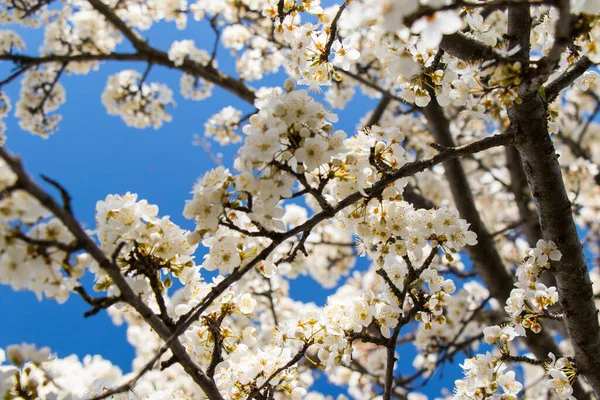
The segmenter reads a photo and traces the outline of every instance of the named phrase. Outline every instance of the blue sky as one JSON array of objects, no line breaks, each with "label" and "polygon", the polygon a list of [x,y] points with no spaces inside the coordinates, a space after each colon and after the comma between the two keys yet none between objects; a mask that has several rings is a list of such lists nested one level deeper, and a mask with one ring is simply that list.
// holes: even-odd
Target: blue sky
[{"label": "blue sky", "polygon": [[[188,229],[194,225],[182,217],[184,203],[195,180],[214,165],[201,148],[191,145],[193,133],[202,133],[204,121],[224,107],[231,104],[247,112],[252,108],[217,87],[210,100],[201,102],[186,101],[178,93],[180,74],[158,66],[154,66],[148,80],[165,82],[174,90],[177,106],[171,110],[173,121],[158,129],[137,130],[126,126],[119,117],[109,116],[99,100],[108,76],[122,69],[133,68],[143,72],[146,66],[141,63],[104,63],[99,71],[86,76],[69,75],[62,80],[67,93],[67,102],[58,110],[63,116],[59,131],[46,140],[21,130],[12,114],[7,120],[7,149],[22,157],[27,170],[38,179],[41,172],[61,183],[72,195],[75,214],[86,226],[93,227],[95,204],[108,194],[132,192],[160,207],[160,215],[170,215],[173,221]],[[105,313],[83,319],[83,314],[89,307],[73,295],[65,305],[59,305],[53,301],[38,301],[31,292],[13,292],[8,286],[0,286],[0,348],[15,343],[28,342],[51,347],[58,356],[100,354],[127,372],[131,369],[133,350],[126,340],[124,326],[115,327]],[[196,24],[182,32],[176,31],[173,24],[159,24],[146,35],[153,46],[167,50],[172,40],[194,39],[198,48],[212,49],[213,33],[207,26]],[[343,112],[337,111],[341,121],[335,127],[351,133],[360,118],[375,107],[375,101],[363,97],[354,101]],[[328,294],[309,278],[301,278],[292,283],[292,296],[296,299],[324,304]],[[40,45],[40,32],[18,30],[28,44],[27,54],[32,54]],[[221,48],[220,66],[226,73],[235,74],[233,60]],[[214,152],[224,152],[224,164],[229,166],[236,149],[213,144]],[[460,375],[460,370],[446,368],[443,382],[448,386]],[[15,81],[5,89],[15,105],[18,98],[19,83]],[[284,78],[282,74],[265,79],[267,85],[281,84]],[[6,77],[11,65],[0,64],[0,77]],[[402,354],[402,364],[412,364],[412,354]],[[338,391],[330,388],[323,392],[333,393]],[[439,394],[435,388],[427,392]],[[323,389],[322,381],[316,388]]]}]

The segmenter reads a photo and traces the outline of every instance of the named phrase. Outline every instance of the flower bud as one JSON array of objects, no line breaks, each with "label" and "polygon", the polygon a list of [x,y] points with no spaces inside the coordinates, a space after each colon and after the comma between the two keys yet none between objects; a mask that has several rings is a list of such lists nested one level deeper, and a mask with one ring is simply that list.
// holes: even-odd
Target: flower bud
[{"label": "flower bud", "polygon": [[294,91],[296,89],[296,85],[295,81],[290,78],[289,78],[285,80],[284,85],[284,89],[288,92]]},{"label": "flower bud", "polygon": [[302,127],[299,132],[299,135],[304,138],[306,138],[310,137],[310,133],[311,134],[309,129],[305,127]]}]

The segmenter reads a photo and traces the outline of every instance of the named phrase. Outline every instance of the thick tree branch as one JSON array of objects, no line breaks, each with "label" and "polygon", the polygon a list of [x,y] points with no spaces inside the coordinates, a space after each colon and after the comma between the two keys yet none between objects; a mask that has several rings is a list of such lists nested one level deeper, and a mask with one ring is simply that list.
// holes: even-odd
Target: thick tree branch
[{"label": "thick tree branch", "polygon": [[547,113],[544,102],[536,92],[524,98],[522,104],[515,104],[508,110],[511,123],[518,130],[519,138],[517,145],[521,155],[525,172],[537,207],[544,240],[554,240],[562,254],[562,259],[555,264],[552,270],[556,278],[562,311],[565,317],[565,325],[575,351],[576,362],[580,371],[584,374],[596,393],[600,395],[600,357],[600,327],[596,308],[594,304],[593,293],[585,258],[571,210],[571,204],[567,195],[553,144],[547,130]]},{"label": "thick tree branch", "polygon": [[500,57],[492,48],[484,44],[461,33],[457,33],[443,36],[440,46],[445,52],[462,60],[467,61],[478,61],[499,59]]},{"label": "thick tree branch", "polygon": [[511,178],[511,183],[510,188],[515,198],[515,202],[518,208],[520,221],[523,221],[523,231],[530,247],[535,247],[538,240],[542,239],[541,229],[537,215],[530,207],[531,201],[531,195],[527,182],[527,178],[523,169],[520,155],[517,149],[513,146],[508,146],[506,150],[507,167]]},{"label": "thick tree branch", "polygon": [[254,91],[238,80],[214,69],[186,58],[181,66],[177,66],[168,58],[168,54],[164,52],[148,46],[148,48],[134,53],[87,54],[59,55],[50,55],[37,57],[17,54],[0,55],[0,60],[9,60],[21,65],[29,66],[34,65],[40,65],[48,63],[69,63],[97,61],[139,61],[163,66],[172,69],[176,69],[191,75],[202,78],[234,94],[248,103],[253,104],[255,98]]},{"label": "thick tree branch", "polygon": [[[519,219],[524,222],[524,232],[530,247],[535,247],[538,240],[541,239],[541,231],[537,217],[530,208],[531,200],[527,179],[523,170],[520,156],[518,151],[513,145],[506,148],[506,156],[507,166],[511,179],[510,189],[515,198],[519,213]],[[508,11],[508,30],[509,44],[511,48],[520,46],[520,51],[514,56],[529,59],[530,53],[530,34],[532,23],[530,8],[528,4],[511,7]]]}]

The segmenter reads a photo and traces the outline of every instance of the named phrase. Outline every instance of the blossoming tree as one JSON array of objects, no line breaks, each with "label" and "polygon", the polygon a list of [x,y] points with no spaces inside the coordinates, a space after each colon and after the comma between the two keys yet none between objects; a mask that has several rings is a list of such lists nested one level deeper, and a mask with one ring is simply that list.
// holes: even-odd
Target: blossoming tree
[{"label": "blossoming tree", "polygon": [[[600,62],[600,2],[593,0],[347,0],[341,4],[322,4],[317,0],[0,0],[0,60],[15,67],[0,82],[0,89],[20,79],[21,95],[13,104],[21,128],[44,137],[60,134],[60,106],[66,99],[61,80],[66,74],[86,75],[108,63],[139,62],[142,73],[127,68],[109,77],[101,99],[109,114],[120,116],[128,127],[157,128],[170,121],[173,91],[149,73],[155,64],[180,72],[180,94],[188,100],[207,100],[215,90],[227,90],[255,108],[248,116],[230,105],[205,122],[205,136],[221,144],[238,146],[233,164],[205,172],[182,203],[183,213],[196,227],[188,232],[159,214],[159,208],[131,193],[110,195],[97,203],[94,234],[83,229],[73,212],[68,188],[47,177],[59,196],[48,193],[27,173],[24,162],[4,147],[0,148],[0,282],[58,303],[77,295],[91,306],[87,316],[106,311],[114,320],[125,321],[135,349],[134,371],[126,375],[101,357],[59,359],[48,349],[22,343],[0,351],[0,399],[326,399],[311,388],[315,374],[324,373],[332,384],[345,385],[353,399],[423,399],[420,390],[444,364],[459,360],[465,376],[441,396],[458,399],[586,399],[600,395],[600,327],[595,302],[600,274],[592,265],[600,239],[600,126],[595,119],[600,109],[600,79],[594,65]],[[185,37],[163,50],[143,36],[158,21],[172,21],[180,30],[188,24],[209,24],[216,37],[198,47]],[[324,287],[338,288],[323,307],[291,299],[289,289],[299,274],[309,274]],[[366,110],[357,131],[340,131],[335,111],[357,98],[356,89],[379,101],[375,110]],[[42,30],[44,40],[38,52],[27,50],[19,26]],[[219,71],[219,45],[235,55],[237,76]],[[275,88],[261,85],[262,77],[284,70],[288,78]],[[417,353],[410,368],[399,368],[396,361],[408,349]],[[11,99],[0,91],[0,118],[11,112]],[[357,257],[368,259],[369,268],[353,272]],[[94,276],[93,289],[80,284],[84,275]]]}]

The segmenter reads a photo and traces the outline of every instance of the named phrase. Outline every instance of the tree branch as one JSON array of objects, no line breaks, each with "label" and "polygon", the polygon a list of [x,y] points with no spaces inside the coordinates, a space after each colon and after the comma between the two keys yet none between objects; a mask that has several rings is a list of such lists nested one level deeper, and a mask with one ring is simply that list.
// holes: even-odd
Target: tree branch
[{"label": "tree branch", "polygon": [[456,33],[449,35],[444,35],[440,44],[440,46],[445,52],[462,60],[467,61],[478,61],[499,59],[500,57],[492,48],[484,44],[461,33]]},{"label": "tree branch", "polygon": [[562,254],[562,259],[554,264],[552,271],[556,277],[561,308],[565,316],[565,325],[575,351],[576,362],[596,393],[600,395],[600,359],[595,355],[600,354],[600,326],[597,322],[597,310],[594,303],[592,288],[582,247],[578,237],[577,230],[571,211],[571,204],[567,195],[553,144],[547,130],[547,113],[544,102],[536,92],[523,99],[522,104],[514,104],[509,110],[509,116],[512,124],[519,130],[519,140],[516,145],[521,155],[525,173],[537,207],[543,236],[547,240],[553,240]]},{"label": "tree branch", "polygon": [[548,83],[544,88],[545,95],[547,103],[551,103],[557,98],[561,91],[569,86],[579,77],[594,65],[587,57],[583,56],[576,63],[572,68],[564,72],[551,82]]},{"label": "tree branch", "polygon": [[47,209],[58,218],[80,243],[83,249],[90,254],[107,273],[118,288],[124,301],[131,305],[141,316],[167,344],[184,369],[201,388],[210,399],[223,399],[214,383],[196,366],[187,353],[185,349],[164,323],[133,291],[121,273],[120,268],[110,260],[92,239],[85,232],[77,220],[32,180],[23,168],[19,160],[8,153],[4,148],[0,146],[0,156],[17,176],[17,185],[36,199]]}]

